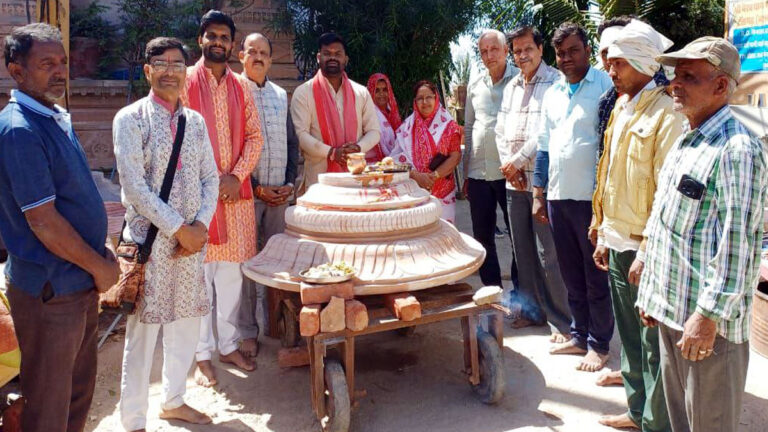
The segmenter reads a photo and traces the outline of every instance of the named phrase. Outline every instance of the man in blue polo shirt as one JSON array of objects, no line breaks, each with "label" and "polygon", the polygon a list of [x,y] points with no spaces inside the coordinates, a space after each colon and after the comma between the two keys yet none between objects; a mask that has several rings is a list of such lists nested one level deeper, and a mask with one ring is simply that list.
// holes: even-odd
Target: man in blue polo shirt
[{"label": "man in blue polo shirt", "polygon": [[10,102],[0,113],[0,232],[10,255],[6,267],[7,293],[21,351],[21,390],[27,401],[22,417],[22,429],[26,432],[76,432],[84,429],[94,390],[96,371],[97,294],[117,282],[119,267],[105,247],[107,221],[103,203],[92,179],[85,155],[73,130],[69,114],[53,103],[65,93],[67,59],[58,30],[46,24],[36,23],[14,29],[5,40],[4,54],[6,67],[19,88],[12,91]]}]

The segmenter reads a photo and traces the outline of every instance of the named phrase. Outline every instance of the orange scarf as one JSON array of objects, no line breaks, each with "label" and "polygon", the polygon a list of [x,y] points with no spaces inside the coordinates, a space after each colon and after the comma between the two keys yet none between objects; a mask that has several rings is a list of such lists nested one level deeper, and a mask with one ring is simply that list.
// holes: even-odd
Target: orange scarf
[{"label": "orange scarf", "polygon": [[[219,172],[223,172],[219,148],[218,133],[214,103],[203,58],[201,58],[192,68],[192,73],[188,76],[186,85],[190,108],[201,113],[205,121],[217,166]],[[245,94],[243,89],[232,70],[227,67],[224,77],[227,88],[227,100],[229,128],[231,134],[232,156],[229,167],[234,167],[240,158],[245,142]],[[217,204],[217,208],[209,227],[209,243],[218,245],[226,243],[228,239],[227,234],[227,227],[223,203],[220,199]],[[240,199],[253,199],[253,193],[249,178],[242,182],[240,193]]]},{"label": "orange scarf", "polygon": [[[355,143],[357,139],[357,130],[358,122],[355,105],[355,95],[347,75],[343,73],[341,89],[343,93],[344,129],[337,109],[335,100],[330,90],[330,85],[320,69],[312,81],[312,88],[315,105],[323,141],[327,145],[336,148],[348,143]],[[346,167],[328,158],[327,165],[327,172],[346,172]]]}]

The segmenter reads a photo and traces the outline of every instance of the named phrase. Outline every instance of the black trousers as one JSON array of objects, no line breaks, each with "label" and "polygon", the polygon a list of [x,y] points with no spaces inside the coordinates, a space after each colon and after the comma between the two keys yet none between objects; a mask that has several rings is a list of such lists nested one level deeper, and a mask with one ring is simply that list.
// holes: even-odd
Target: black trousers
[{"label": "black trousers", "polygon": [[[496,215],[496,207],[501,206],[505,223],[508,227],[508,221],[505,180],[486,181],[469,178],[466,182],[472,222],[473,236],[486,250],[486,259],[478,271],[483,285],[493,285],[502,286],[500,268],[495,241]],[[511,270],[512,283],[516,285],[517,271],[513,252]],[[504,241],[511,241],[511,237],[507,236]]]}]

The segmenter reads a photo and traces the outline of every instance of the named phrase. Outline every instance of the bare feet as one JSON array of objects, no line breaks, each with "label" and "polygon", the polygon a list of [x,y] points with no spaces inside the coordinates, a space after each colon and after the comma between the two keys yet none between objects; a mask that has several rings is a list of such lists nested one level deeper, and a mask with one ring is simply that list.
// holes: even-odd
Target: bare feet
[{"label": "bare feet", "polygon": [[555,332],[551,334],[550,341],[551,343],[560,344],[570,341],[573,338],[569,335]]},{"label": "bare feet", "polygon": [[598,422],[603,425],[619,429],[624,429],[628,428],[635,429],[639,429],[639,427],[629,418],[628,414],[625,413],[620,415],[616,415],[604,416],[600,418]]},{"label": "bare feet", "polygon": [[227,363],[232,364],[241,369],[245,371],[253,371],[256,367],[254,362],[248,358],[244,357],[239,351],[236,350],[231,353],[227,355],[220,355],[219,360],[223,363]]},{"label": "bare feet", "polygon": [[586,354],[587,350],[579,346],[577,341],[575,339],[571,339],[565,342],[556,344],[549,350],[549,354]]},{"label": "bare feet", "polygon": [[249,338],[247,339],[243,339],[240,343],[239,351],[244,357],[249,358],[255,358],[258,354],[259,346],[257,338]]},{"label": "bare feet", "polygon": [[520,316],[510,322],[510,326],[515,329],[525,328],[526,327],[537,326],[541,325],[541,324],[535,321],[530,320],[521,316]]},{"label": "bare feet", "polygon": [[604,387],[609,386],[619,385],[623,385],[623,378],[620,370],[615,371],[608,371],[600,375],[596,381],[596,385]]},{"label": "bare feet", "polygon": [[205,387],[212,387],[217,384],[217,380],[215,374],[215,370],[210,360],[206,360],[197,362],[198,369],[196,372],[196,381],[198,385]]},{"label": "bare feet", "polygon": [[576,368],[582,371],[595,372],[603,368],[609,358],[609,354],[600,354],[590,349]]},{"label": "bare feet", "polygon": [[166,420],[179,420],[193,424],[208,424],[212,423],[212,419],[205,414],[185,404],[177,408],[169,410],[161,410],[159,417]]}]

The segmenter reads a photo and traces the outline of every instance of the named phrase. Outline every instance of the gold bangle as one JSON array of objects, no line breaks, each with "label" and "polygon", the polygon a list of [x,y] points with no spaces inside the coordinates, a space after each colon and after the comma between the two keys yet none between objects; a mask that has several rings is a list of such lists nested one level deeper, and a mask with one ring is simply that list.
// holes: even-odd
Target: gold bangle
[{"label": "gold bangle", "polygon": [[437,170],[434,170],[433,173],[436,179],[440,179],[441,177],[441,176]]}]

